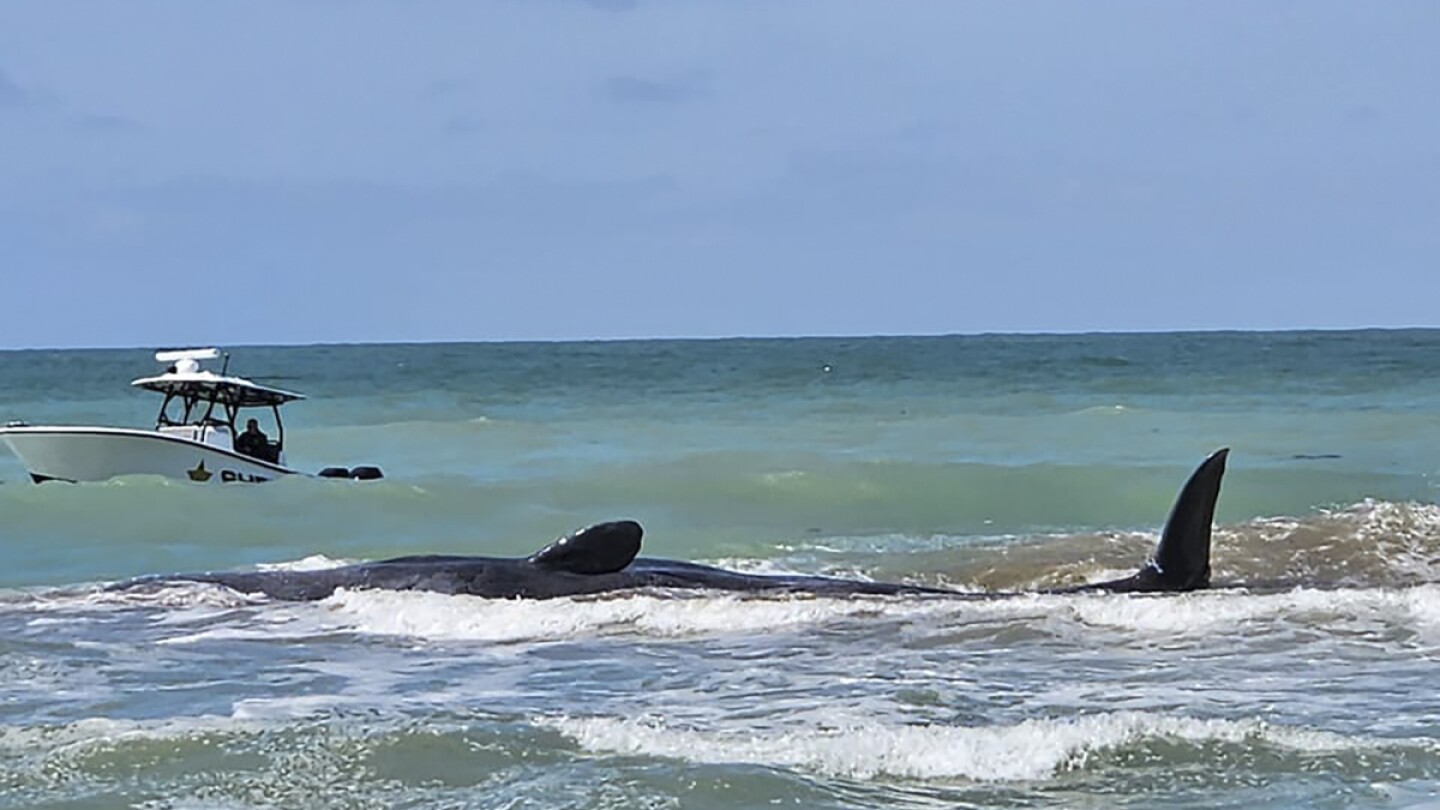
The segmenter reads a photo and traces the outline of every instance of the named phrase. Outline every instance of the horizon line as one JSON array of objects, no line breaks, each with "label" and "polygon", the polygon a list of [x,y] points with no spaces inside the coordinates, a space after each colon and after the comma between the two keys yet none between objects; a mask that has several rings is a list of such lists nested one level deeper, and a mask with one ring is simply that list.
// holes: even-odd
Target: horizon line
[{"label": "horizon line", "polygon": [[494,345],[672,342],[777,341],[865,339],[1027,337],[1059,337],[1172,335],[1275,334],[1337,334],[1371,332],[1409,332],[1440,331],[1440,326],[1402,326],[1309,327],[1256,329],[1225,327],[1178,329],[1106,329],[987,331],[963,332],[865,333],[691,335],[617,336],[554,338],[412,338],[365,340],[324,340],[297,342],[229,342],[225,341],[173,342],[162,345],[92,345],[12,346],[0,347],[0,352],[63,351],[117,351],[138,350],[149,351],[200,346],[223,346],[239,348],[295,348],[341,346],[376,346],[489,344]]}]

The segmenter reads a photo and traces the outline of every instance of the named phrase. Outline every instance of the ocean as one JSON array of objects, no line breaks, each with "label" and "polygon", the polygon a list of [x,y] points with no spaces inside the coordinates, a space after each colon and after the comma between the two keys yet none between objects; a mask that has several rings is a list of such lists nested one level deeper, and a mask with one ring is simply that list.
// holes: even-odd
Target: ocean
[{"label": "ocean", "polygon": [[[387,477],[371,483],[295,477],[260,485],[215,486],[140,477],[97,484],[32,483],[13,455],[0,453],[0,806],[20,808],[317,808],[1440,807],[1440,330],[1334,332],[1039,335],[229,347],[231,372],[309,395],[286,409],[287,461],[298,469],[378,464]],[[198,584],[135,591],[104,587],[130,577],[184,571],[318,566],[415,553],[526,555],[561,534],[598,521],[632,517],[646,527],[644,553],[762,572],[830,574],[976,590],[1035,590],[1128,574],[1145,559],[1189,470],[1218,447],[1233,448],[1216,518],[1212,581],[1225,587],[1182,595],[1026,595],[994,600],[644,592],[538,601],[346,590],[317,603],[284,603]],[[151,349],[0,352],[0,422],[150,426],[159,402],[127,382],[158,371]]]}]

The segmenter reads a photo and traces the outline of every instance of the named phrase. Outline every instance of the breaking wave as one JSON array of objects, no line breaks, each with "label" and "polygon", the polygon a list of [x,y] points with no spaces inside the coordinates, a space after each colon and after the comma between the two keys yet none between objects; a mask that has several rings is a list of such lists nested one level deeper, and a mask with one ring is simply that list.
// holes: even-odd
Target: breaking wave
[{"label": "breaking wave", "polygon": [[1013,725],[974,727],[925,725],[884,725],[871,723],[781,731],[773,729],[721,730],[676,727],[655,719],[580,718],[562,717],[541,719],[537,722],[553,727],[587,751],[614,755],[677,758],[705,764],[739,763],[803,769],[830,776],[857,778],[959,779],[984,782],[1046,780],[1068,771],[1082,770],[1101,754],[1125,751],[1135,753],[1160,743],[1197,747],[1213,744],[1267,749],[1278,756],[1293,758],[1316,754],[1345,754],[1356,758],[1388,751],[1419,751],[1432,761],[1440,747],[1434,740],[1387,740],[1271,725],[1259,720],[1208,720],[1140,712],[1119,712],[1064,719],[1027,720]]}]

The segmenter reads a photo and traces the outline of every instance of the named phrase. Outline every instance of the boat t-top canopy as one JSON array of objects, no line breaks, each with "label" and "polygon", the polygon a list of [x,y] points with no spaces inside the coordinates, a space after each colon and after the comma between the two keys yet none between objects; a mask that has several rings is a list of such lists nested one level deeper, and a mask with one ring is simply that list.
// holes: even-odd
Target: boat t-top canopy
[{"label": "boat t-top canopy", "polygon": [[275,407],[288,402],[306,398],[302,394],[262,385],[241,377],[224,375],[200,368],[199,360],[219,358],[220,353],[216,348],[156,352],[157,361],[171,364],[163,374],[132,380],[133,386],[163,394],[167,397],[180,397],[187,400],[213,403],[230,408]]}]

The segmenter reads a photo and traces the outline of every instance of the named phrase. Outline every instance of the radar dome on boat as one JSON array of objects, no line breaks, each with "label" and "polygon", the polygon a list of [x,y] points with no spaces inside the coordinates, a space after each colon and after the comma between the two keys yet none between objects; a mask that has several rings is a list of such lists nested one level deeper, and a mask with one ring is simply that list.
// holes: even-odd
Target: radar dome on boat
[{"label": "radar dome on boat", "polygon": [[167,363],[179,362],[185,360],[197,361],[218,358],[220,354],[218,348],[210,348],[169,350],[156,351],[155,358],[158,362]]}]

